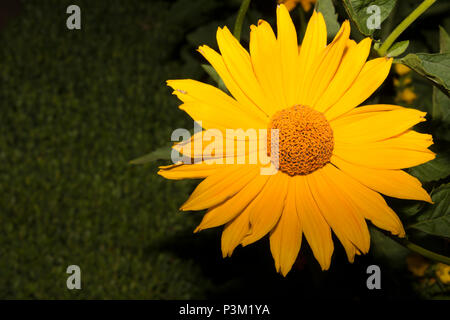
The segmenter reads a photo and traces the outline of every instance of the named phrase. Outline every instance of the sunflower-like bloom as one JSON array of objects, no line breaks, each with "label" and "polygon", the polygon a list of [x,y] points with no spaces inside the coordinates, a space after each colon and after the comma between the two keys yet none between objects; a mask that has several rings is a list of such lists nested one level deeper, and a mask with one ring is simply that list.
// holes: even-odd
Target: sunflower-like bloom
[{"label": "sunflower-like bloom", "polygon": [[[367,253],[371,244],[366,219],[376,226],[400,237],[405,235],[402,223],[380,194],[403,199],[413,199],[432,202],[419,181],[402,170],[432,160],[436,155],[427,149],[432,143],[431,135],[418,133],[409,128],[424,120],[425,113],[418,110],[383,104],[359,106],[383,83],[390,70],[392,59],[383,57],[367,61],[372,41],[368,38],[357,43],[349,39],[350,25],[346,20],[332,42],[327,45],[326,25],[321,13],[313,12],[299,51],[296,31],[288,11],[283,4],[277,7],[277,38],[268,22],[260,20],[257,26],[251,26],[250,52],[246,51],[226,27],[217,29],[217,38],[220,54],[207,46],[201,46],[198,51],[205,57],[221,77],[231,96],[213,86],[192,80],[169,80],[168,84],[183,103],[180,108],[185,111],[205,129],[215,129],[223,133],[228,129],[279,129],[278,157],[279,169],[274,175],[261,175],[261,164],[209,163],[195,150],[189,156],[203,162],[160,167],[159,174],[168,179],[204,178],[181,209],[186,211],[209,209],[195,231],[225,225],[222,235],[222,254],[229,257],[238,245],[246,246],[269,234],[271,250],[277,271],[285,275],[289,272],[299,252],[304,235],[322,269],[329,269],[334,248],[332,230],[343,246],[351,263],[356,255]],[[193,151],[192,145],[204,138],[203,148],[209,148],[203,132],[195,134],[189,141],[173,146],[177,150]],[[227,158],[226,151],[215,150],[214,156]]]}]

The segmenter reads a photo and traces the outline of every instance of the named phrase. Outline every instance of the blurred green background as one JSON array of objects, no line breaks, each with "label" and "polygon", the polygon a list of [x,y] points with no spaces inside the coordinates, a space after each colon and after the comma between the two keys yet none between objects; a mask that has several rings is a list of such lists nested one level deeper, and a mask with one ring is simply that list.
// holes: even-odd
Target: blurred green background
[{"label": "blurred green background", "polygon": [[[127,162],[168,143],[172,130],[179,127],[192,128],[192,120],[177,108],[179,103],[165,84],[165,79],[190,78],[210,82],[200,63],[205,63],[194,50],[203,42],[215,47],[214,37],[217,26],[226,24],[231,28],[241,1],[184,0],[166,1],[117,0],[110,1],[46,0],[6,1],[2,4],[0,41],[0,299],[194,299],[227,297],[280,298],[322,297],[327,298],[416,298],[425,296],[404,264],[407,251],[393,242],[388,245],[398,252],[399,261],[383,260],[383,253],[372,249],[369,255],[357,258],[354,264],[348,264],[344,253],[338,242],[330,272],[321,272],[304,241],[301,257],[287,277],[276,274],[267,239],[246,248],[238,248],[231,259],[222,259],[220,249],[220,228],[193,234],[193,230],[203,213],[182,213],[177,210],[196,185],[195,181],[168,181],[156,175],[157,167],[167,161],[135,167]],[[447,13],[437,12],[415,23],[415,29],[407,33],[423,51],[437,52],[437,24],[448,24]],[[255,24],[260,17],[273,22],[275,2],[254,0],[247,21]],[[375,262],[383,269],[382,290],[368,291],[366,285],[366,267]],[[72,3],[81,7],[82,29],[71,31],[66,28],[66,9]],[[82,290],[68,290],[66,268],[73,264],[79,265],[82,272]],[[424,100],[430,98],[431,86],[425,84]],[[418,1],[411,1],[405,11],[417,5]],[[246,26],[243,31],[243,41],[249,38]],[[383,235],[373,234],[374,241]],[[394,95],[389,84],[386,90]]]}]

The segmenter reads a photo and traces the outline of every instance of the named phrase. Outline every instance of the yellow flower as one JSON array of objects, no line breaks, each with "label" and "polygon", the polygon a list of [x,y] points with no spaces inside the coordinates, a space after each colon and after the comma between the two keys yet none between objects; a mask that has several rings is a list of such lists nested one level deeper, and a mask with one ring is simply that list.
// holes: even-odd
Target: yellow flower
[{"label": "yellow flower", "polygon": [[410,72],[412,70],[409,67],[403,64],[395,63],[394,66],[395,72],[401,76],[402,76]]},{"label": "yellow flower", "polygon": [[[322,13],[312,12],[300,51],[294,25],[285,6],[281,4],[277,9],[277,38],[268,22],[261,20],[251,29],[249,54],[225,27],[217,30],[217,38],[220,54],[206,45],[200,47],[199,51],[218,73],[230,92],[231,96],[212,86],[193,80],[169,80],[168,84],[183,103],[179,106],[206,130],[213,129],[223,133],[228,129],[279,129],[278,152],[271,157],[272,164],[279,158],[279,170],[273,175],[261,175],[261,164],[221,164],[219,160],[228,160],[228,151],[221,149],[213,151],[218,163],[211,163],[193,148],[201,140],[205,151],[210,146],[211,140],[204,139],[205,131],[174,147],[201,162],[192,164],[177,164],[161,167],[158,173],[168,179],[204,178],[180,210],[209,210],[195,231],[225,225],[222,235],[222,254],[229,257],[239,244],[246,246],[269,234],[271,250],[277,271],[285,275],[289,272],[299,252],[303,234],[322,269],[327,270],[330,266],[333,249],[332,231],[345,247],[349,262],[353,262],[355,255],[368,253],[370,237],[365,219],[370,220],[376,226],[401,237],[405,235],[402,223],[380,194],[398,198],[431,201],[430,197],[422,187],[420,181],[401,170],[424,163],[434,158],[435,154],[427,149],[432,143],[431,135],[418,133],[409,128],[424,120],[425,112],[393,105],[379,104],[358,107],[383,83],[390,70],[392,59],[383,57],[367,61],[372,41],[367,38],[358,43],[349,40],[350,24],[346,20],[333,41],[327,45],[326,25]],[[264,144],[258,145],[258,151],[268,152]]]},{"label": "yellow flower", "polygon": [[430,264],[425,258],[420,255],[416,254],[412,254],[408,256],[406,260],[408,269],[410,272],[416,276],[420,277],[424,276],[425,272],[429,268]]},{"label": "yellow flower", "polygon": [[450,284],[450,266],[442,263],[438,263],[437,266],[436,274],[440,281],[444,284]]},{"label": "yellow flower", "polygon": [[310,10],[312,6],[312,4],[316,3],[316,0],[278,0],[279,5],[280,4],[284,4],[289,11],[292,11],[297,5],[299,3],[301,4],[303,8],[306,12]]},{"label": "yellow flower", "polygon": [[416,101],[417,96],[412,89],[413,88],[407,87],[398,93],[397,98],[399,100],[406,102],[407,104],[411,104],[415,99]]},{"label": "yellow flower", "polygon": [[410,84],[411,84],[412,80],[408,75],[407,77],[403,77],[400,79],[394,78],[393,81],[395,87],[404,87]]}]

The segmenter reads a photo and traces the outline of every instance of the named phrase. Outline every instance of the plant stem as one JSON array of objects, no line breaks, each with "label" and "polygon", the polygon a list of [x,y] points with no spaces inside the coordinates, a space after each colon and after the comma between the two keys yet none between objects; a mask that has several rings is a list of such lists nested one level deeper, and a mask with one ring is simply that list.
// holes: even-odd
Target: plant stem
[{"label": "plant stem", "polygon": [[392,32],[386,39],[378,50],[379,56],[385,56],[388,50],[394,42],[408,26],[412,24],[417,18],[433,4],[437,0],[424,0],[421,4],[402,21]]},{"label": "plant stem", "polygon": [[251,0],[243,0],[240,7],[235,23],[234,28],[233,34],[238,41],[240,41],[241,32],[245,16],[250,4]]},{"label": "plant stem", "polygon": [[410,240],[394,237],[391,238],[396,241],[410,250],[420,254],[425,257],[429,259],[449,265],[450,265],[450,258],[436,253],[428,250],[417,245],[409,241]]}]

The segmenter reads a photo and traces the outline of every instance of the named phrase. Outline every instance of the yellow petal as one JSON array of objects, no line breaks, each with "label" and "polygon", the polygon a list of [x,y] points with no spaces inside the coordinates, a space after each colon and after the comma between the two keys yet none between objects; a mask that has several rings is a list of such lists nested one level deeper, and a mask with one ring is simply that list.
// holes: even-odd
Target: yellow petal
[{"label": "yellow petal", "polygon": [[346,240],[350,241],[358,250],[364,253],[368,252],[370,244],[370,237],[366,223],[363,216],[357,209],[346,194],[341,191],[342,186],[337,183],[335,179],[338,173],[336,168],[333,165],[329,164],[324,167],[306,176],[313,196],[325,219],[341,242],[346,246]]},{"label": "yellow petal", "polygon": [[246,186],[235,195],[226,201],[211,209],[204,217],[200,225],[196,228],[195,232],[205,229],[219,226],[228,222],[243,212],[243,211],[251,201],[252,202],[262,189],[270,176],[257,174],[254,179],[249,182]]},{"label": "yellow petal", "polygon": [[367,62],[366,63],[353,83],[343,96],[332,106],[324,114],[329,121],[351,110],[367,99],[384,81],[388,75],[392,62],[392,58],[383,58],[374,59]]},{"label": "yellow petal", "polygon": [[[355,208],[367,219],[369,219],[372,223],[378,227],[391,232],[393,234],[403,237],[405,233],[401,222],[395,213],[386,203],[382,196],[376,192],[368,188],[340,170],[332,166],[331,166],[333,173],[333,181],[340,186],[340,189],[352,203]],[[404,186],[399,185],[396,187],[401,188]]]},{"label": "yellow petal", "polygon": [[376,105],[370,105],[362,106],[355,108],[347,113],[340,116],[330,121],[331,126],[341,126],[352,123],[361,119],[375,115],[384,111],[390,111],[394,110],[403,109],[404,107],[393,105],[380,104]]},{"label": "yellow petal", "polygon": [[225,64],[230,73],[237,84],[253,102],[260,109],[268,116],[271,109],[273,109],[273,104],[263,91],[253,71],[253,68],[249,54],[231,33],[227,27],[222,28],[224,29],[219,28],[217,32],[217,42]]},{"label": "yellow petal", "polygon": [[311,193],[306,177],[300,175],[294,177],[296,196],[296,203],[297,213],[302,226],[305,237],[309,244],[316,259],[323,270],[328,270],[330,266],[332,254],[334,249],[330,227],[324,218]]},{"label": "yellow petal", "polygon": [[435,158],[435,154],[427,149],[426,149],[432,142],[429,135],[418,134],[421,138],[417,139],[417,133],[411,133],[414,131],[409,131],[397,137],[381,141],[362,144],[347,144],[336,141],[334,147],[333,154],[344,160],[353,164],[371,168],[386,169],[402,169],[412,167],[429,161]]},{"label": "yellow petal", "polygon": [[[339,125],[339,122],[331,122],[335,141],[340,141],[353,143],[370,142],[386,139],[401,134],[414,125],[425,120],[426,113],[415,109],[403,108],[395,110],[382,112],[373,112],[368,116],[361,119],[358,119],[344,125]],[[356,116],[350,116],[353,118]]]},{"label": "yellow petal", "polygon": [[[279,46],[281,60],[282,80],[283,78],[285,97],[286,95],[287,106],[292,106],[296,104],[297,92],[298,62],[298,44],[296,30],[288,11],[284,5],[280,5],[277,9],[277,38]],[[273,61],[267,61],[269,65]]]},{"label": "yellow petal", "polygon": [[324,51],[318,64],[310,71],[313,75],[311,82],[306,84],[306,94],[303,103],[308,106],[313,106],[317,100],[321,97],[329,85],[335,75],[347,44],[350,31],[350,25],[347,19],[342,25],[340,30],[333,41]]},{"label": "yellow petal", "polygon": [[419,200],[431,202],[431,199],[427,192],[423,189],[420,181],[414,177],[401,170],[397,170],[375,169],[354,165],[335,156],[332,155],[331,162],[344,172],[368,187],[376,191],[391,197],[414,200]]},{"label": "yellow petal", "polygon": [[220,124],[223,128],[265,128],[267,123],[253,116],[249,113],[242,110],[240,105],[233,99],[217,88],[207,84],[193,80],[185,79],[187,80],[170,80],[166,83],[175,90],[174,94],[185,103],[179,107],[191,115],[195,120],[204,122],[204,128],[215,128],[220,129],[216,125]]},{"label": "yellow petal", "polygon": [[311,70],[322,53],[322,51],[326,48],[327,40],[327,34],[325,22],[322,13],[314,11],[308,23],[304,38],[301,45],[299,56],[298,87],[298,95],[296,100],[296,104],[303,104],[307,95],[306,87],[312,80]]},{"label": "yellow petal", "polygon": [[202,163],[196,164],[177,164],[166,166],[161,166],[158,174],[162,176],[167,179],[179,180],[184,179],[198,179],[205,178],[216,173],[225,167],[224,165],[214,165]]},{"label": "yellow petal", "polygon": [[[371,42],[371,38],[366,38],[358,44],[353,45],[352,42],[347,42],[347,50],[333,79],[323,94],[316,97],[313,102],[314,109],[324,113],[331,105],[337,102],[348,89],[359,74],[367,59],[370,50]],[[317,97],[318,101],[316,102]]]},{"label": "yellow petal", "polygon": [[[258,132],[256,131],[242,131],[242,137],[237,130],[235,132],[237,137],[222,131],[218,132],[209,130],[196,133],[187,140],[175,144],[172,148],[181,154],[192,159],[192,161],[198,162],[213,163],[219,164],[223,163],[231,164],[230,158],[234,158],[232,163],[237,164],[253,163],[256,164],[258,159],[258,148],[263,146],[259,143]],[[248,136],[244,135],[247,132]],[[255,133],[254,137],[252,133]]]},{"label": "yellow petal", "polygon": [[268,117],[246,94],[245,87],[241,88],[228,69],[221,55],[209,47],[205,45],[199,47],[198,51],[199,51],[217,72],[223,81],[227,88],[233,96],[239,103],[246,112],[251,113],[255,117],[263,121],[268,121]]},{"label": "yellow petal", "polygon": [[250,230],[249,217],[249,212],[248,207],[240,214],[225,226],[222,234],[221,243],[222,254],[224,258],[228,256],[231,257],[234,250],[240,243],[245,236]]},{"label": "yellow petal", "polygon": [[[348,55],[351,50],[352,49],[357,46],[357,44],[354,40],[350,39],[348,39],[345,50],[343,58],[344,58]],[[366,42],[368,38],[364,38],[360,43],[361,45],[365,40]],[[364,52],[363,50],[362,52]]]},{"label": "yellow petal", "polygon": [[225,112],[218,112],[212,108],[210,104],[199,102],[192,102],[188,103],[184,103],[178,107],[189,115],[194,121],[202,123],[202,128],[207,129],[215,129],[220,130],[224,132],[228,129],[237,129],[244,128],[242,129],[257,128],[263,128],[263,127],[249,121],[243,117],[239,122],[239,117],[243,116],[243,113]]},{"label": "yellow petal", "polygon": [[390,139],[384,140],[383,139],[383,143],[387,146],[408,149],[426,152],[434,154],[430,151],[427,148],[433,144],[433,137],[429,134],[418,133],[418,132],[412,130],[408,130],[403,133]]},{"label": "yellow petal", "polygon": [[340,238],[338,237],[339,240],[343,246],[345,250],[349,262],[352,263],[354,262],[354,258],[356,254],[360,254],[360,252],[357,248],[351,241],[344,237]]},{"label": "yellow petal", "polygon": [[251,226],[251,230],[242,241],[241,244],[245,246],[258,240],[264,236],[270,231],[271,231],[278,221],[284,207],[284,201],[286,196],[288,183],[290,177],[279,170],[276,174],[271,176],[263,189],[249,206],[249,218]]},{"label": "yellow petal", "polygon": [[259,174],[259,166],[243,165],[235,165],[226,168],[223,170],[208,177],[200,183],[188,199],[180,209],[184,211],[189,210],[200,210],[212,207],[221,203],[234,195],[247,185],[255,176]]},{"label": "yellow petal", "polygon": [[301,246],[302,234],[302,229],[301,222],[297,214],[296,203],[296,193],[294,179],[290,178],[289,181],[289,185],[286,198],[285,206],[276,227],[272,231],[270,235],[270,246],[273,258],[274,258],[276,270],[286,276],[291,269],[297,257]]},{"label": "yellow petal", "polygon": [[[260,84],[262,89],[274,102],[273,109],[269,110],[270,116],[280,109],[287,108],[286,96],[284,93],[284,86],[282,78],[281,69],[280,49],[274,33],[269,23],[260,19],[257,26],[251,25],[250,46],[251,60],[255,74]],[[267,63],[267,61],[271,61],[271,63]]]}]

